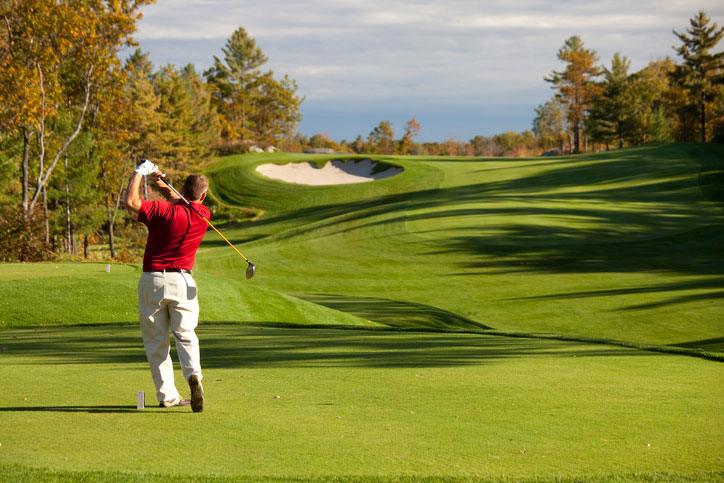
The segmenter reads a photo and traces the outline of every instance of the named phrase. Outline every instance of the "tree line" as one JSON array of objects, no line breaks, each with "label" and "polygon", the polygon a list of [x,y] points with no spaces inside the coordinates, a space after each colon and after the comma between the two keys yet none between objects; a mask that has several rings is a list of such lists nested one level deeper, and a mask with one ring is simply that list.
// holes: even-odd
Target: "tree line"
[{"label": "tree line", "polygon": [[[207,71],[197,72],[193,65],[154,67],[132,38],[143,7],[154,0],[3,0],[0,7],[0,260],[43,260],[59,255],[88,256],[89,247],[103,241],[112,259],[132,260],[128,247],[141,246],[143,234],[119,206],[125,182],[134,165],[144,158],[152,159],[165,168],[171,183],[205,167],[211,157],[272,147],[290,152],[318,149],[354,153],[467,156],[530,156],[543,152],[572,153],[653,142],[681,140],[724,141],[723,53],[714,52],[723,32],[703,11],[692,18],[686,32],[673,32],[681,44],[675,48],[680,63],[668,58],[652,62],[639,72],[630,73],[630,61],[618,52],[609,66],[600,66],[596,51],[586,48],[579,36],[571,36],[557,53],[565,68],[544,78],[555,91],[550,100],[536,108],[532,130],[475,137],[468,141],[416,142],[422,127],[414,117],[407,122],[401,135],[396,136],[389,121],[381,121],[367,136],[338,142],[321,132],[309,137],[296,131],[303,100],[293,79],[264,68],[268,58],[244,28],[237,28]],[[132,52],[123,60],[120,51]]]},{"label": "tree line", "polygon": [[724,52],[713,52],[724,33],[702,10],[690,20],[690,27],[684,32],[672,31],[681,44],[674,49],[681,60],[679,64],[668,58],[651,62],[638,72],[630,72],[631,61],[619,52],[615,53],[610,66],[599,66],[596,51],[585,47],[580,37],[575,35],[566,40],[557,57],[566,64],[562,71],[554,71],[544,79],[555,89],[554,97],[536,109],[533,130],[545,147],[573,153],[648,143],[677,141],[724,142]]},{"label": "tree line", "polygon": [[[130,171],[144,157],[163,165],[171,182],[202,168],[214,154],[243,151],[252,144],[273,145],[283,138],[291,138],[300,119],[300,98],[295,81],[262,68],[268,59],[243,28],[236,29],[209,70],[199,74],[191,64],[181,68],[169,65],[154,69],[147,54],[137,49],[125,60],[120,59],[117,52],[137,46],[132,37],[143,8],[154,0],[3,0],[0,9],[0,229],[0,260],[43,260],[61,253],[87,256],[90,245],[106,239],[111,258],[128,260],[127,246],[140,243],[143,236],[118,205]],[[116,241],[118,232],[128,242],[118,251]]]},{"label": "tree line", "polygon": [[571,36],[558,51],[558,59],[566,65],[562,71],[554,71],[543,79],[555,90],[552,98],[536,108],[532,129],[519,133],[511,131],[491,136],[477,136],[466,142],[450,138],[444,142],[416,143],[412,140],[419,134],[420,125],[414,118],[407,122],[403,136],[396,140],[389,121],[382,121],[365,139],[360,135],[353,141],[336,143],[321,135],[299,142],[343,151],[394,154],[470,156],[532,156],[546,152],[552,154],[580,153],[648,143],[677,141],[724,142],[724,52],[713,52],[724,33],[705,12],[701,11],[690,19],[690,27],[684,32],[672,31],[681,44],[674,49],[681,62],[667,58],[651,62],[638,72],[630,72],[631,61],[619,52],[615,54],[609,66],[600,65],[596,51],[586,47],[578,35]]},{"label": "tree line", "polygon": [[401,139],[396,139],[390,121],[381,121],[364,140],[360,134],[352,143],[345,140],[338,142],[331,140],[328,134],[316,134],[309,138],[297,134],[295,147],[298,151],[320,149],[343,153],[436,156],[465,156],[492,157],[496,156],[523,157],[540,154],[539,139],[529,130],[522,133],[509,131],[491,136],[478,135],[466,142],[451,137],[443,141],[426,142],[420,143],[414,141],[420,130],[420,123],[413,117],[407,123]]}]

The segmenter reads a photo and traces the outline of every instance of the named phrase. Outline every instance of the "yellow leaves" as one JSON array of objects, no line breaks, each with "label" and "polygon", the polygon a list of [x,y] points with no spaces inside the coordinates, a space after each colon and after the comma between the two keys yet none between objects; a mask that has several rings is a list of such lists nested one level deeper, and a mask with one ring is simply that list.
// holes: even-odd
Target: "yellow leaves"
[{"label": "yellow leaves", "polygon": [[151,2],[147,0],[81,0],[72,2],[52,0],[2,0],[2,8],[4,16],[5,37],[13,40],[0,45],[5,49],[12,49],[12,55],[0,56],[0,126],[6,127],[25,122],[32,123],[41,116],[55,116],[55,106],[83,105],[87,86],[86,79],[92,65],[92,80],[96,95],[101,88],[117,96],[124,79],[119,74],[118,49],[130,39],[129,35],[134,31],[138,7]]}]

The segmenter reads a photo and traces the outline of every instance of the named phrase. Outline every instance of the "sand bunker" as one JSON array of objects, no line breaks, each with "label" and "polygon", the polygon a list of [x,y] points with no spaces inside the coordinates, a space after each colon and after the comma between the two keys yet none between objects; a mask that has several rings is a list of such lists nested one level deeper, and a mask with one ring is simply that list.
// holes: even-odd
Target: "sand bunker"
[{"label": "sand bunker", "polygon": [[384,171],[373,173],[377,163],[369,159],[351,160],[344,161],[336,160],[329,162],[322,168],[317,168],[315,164],[310,162],[284,164],[280,165],[274,164],[264,164],[257,167],[256,171],[265,176],[274,179],[292,183],[310,185],[329,185],[368,182],[396,175],[404,171],[400,168],[392,167]]}]

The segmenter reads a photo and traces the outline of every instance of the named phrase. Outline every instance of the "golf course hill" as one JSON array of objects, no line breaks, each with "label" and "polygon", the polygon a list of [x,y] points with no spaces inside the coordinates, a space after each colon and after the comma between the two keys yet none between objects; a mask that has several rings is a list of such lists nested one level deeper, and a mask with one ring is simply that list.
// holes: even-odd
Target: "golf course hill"
[{"label": "golf course hill", "polygon": [[[724,238],[724,146],[682,143],[639,147],[587,155],[532,158],[493,158],[257,153],[223,158],[206,170],[211,183],[209,202],[213,219],[224,233],[258,267],[255,278],[244,280],[245,263],[216,234],[209,230],[197,255],[195,274],[198,280],[202,322],[313,326],[341,326],[436,331],[469,331],[659,346],[718,354],[724,353],[723,324],[718,302],[724,291],[724,262],[719,252]],[[6,296],[0,300],[0,328],[136,322],[136,285],[140,270],[139,264],[43,264],[0,264]],[[367,171],[395,173],[369,182],[312,186],[269,178],[257,171],[258,166],[310,163],[320,168],[333,162],[349,166],[363,162]],[[255,212],[254,218],[234,223],[228,213]]]},{"label": "golf course hill", "polygon": [[[433,330],[494,330],[587,337],[721,351],[723,325],[717,302],[724,290],[724,265],[718,252],[724,237],[722,175],[724,146],[681,143],[637,147],[587,155],[533,158],[441,158],[369,155],[360,156],[263,153],[226,157],[207,170],[216,207],[249,207],[261,214],[255,221],[227,225],[222,229],[260,269],[252,284],[391,327]],[[256,172],[260,165],[309,162],[321,167],[334,160],[352,161],[371,158],[381,169],[402,168],[395,176],[359,184],[308,186],[271,179]],[[202,272],[235,279],[241,269],[236,255],[210,232],[196,262]]]},{"label": "golf course hill", "polygon": [[[136,289],[141,270],[140,264],[74,263],[39,263],[34,264],[0,264],[0,271],[5,295],[0,301],[0,311],[4,315],[0,321],[0,328],[19,327],[43,327],[59,325],[138,324]],[[228,323],[256,323],[275,322],[317,326],[326,325],[372,326],[377,324],[312,303],[242,282],[244,268],[240,266],[238,277],[222,278],[206,273],[194,273],[200,288],[199,297],[203,322]]]}]

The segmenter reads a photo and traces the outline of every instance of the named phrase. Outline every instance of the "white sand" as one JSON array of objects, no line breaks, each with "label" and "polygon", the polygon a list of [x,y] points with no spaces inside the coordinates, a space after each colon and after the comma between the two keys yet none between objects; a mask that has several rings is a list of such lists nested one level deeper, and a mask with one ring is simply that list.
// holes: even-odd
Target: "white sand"
[{"label": "white sand", "polygon": [[378,164],[369,159],[344,161],[336,160],[329,162],[322,168],[317,168],[315,164],[310,162],[296,163],[290,163],[281,165],[273,164],[265,164],[257,166],[256,171],[266,177],[291,183],[310,185],[329,185],[368,182],[396,175],[404,171],[400,168],[390,168],[384,171],[372,174],[373,169]]}]

